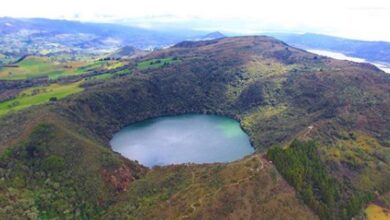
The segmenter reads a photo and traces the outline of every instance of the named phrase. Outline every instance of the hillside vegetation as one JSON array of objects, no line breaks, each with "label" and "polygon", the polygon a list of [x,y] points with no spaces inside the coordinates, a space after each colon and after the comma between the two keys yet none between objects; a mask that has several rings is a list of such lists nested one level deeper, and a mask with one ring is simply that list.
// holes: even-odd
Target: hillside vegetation
[{"label": "hillside vegetation", "polygon": [[244,158],[239,161],[227,164],[197,165],[192,164],[180,166],[156,167],[143,178],[135,182],[123,201],[114,206],[103,218],[108,219],[206,219],[290,219],[296,218],[313,220],[317,218],[310,209],[302,205],[296,196],[293,189],[285,182],[272,165],[258,154]]},{"label": "hillside vegetation", "polygon": [[0,117],[10,112],[14,111],[18,111],[29,107],[34,105],[38,105],[50,102],[51,101],[53,102],[64,98],[72,94],[78,93],[84,90],[80,85],[83,82],[81,81],[73,83],[66,84],[60,85],[62,84],[53,84],[46,86],[42,86],[25,89],[23,90],[14,98],[0,103]]},{"label": "hillside vegetation", "polygon": [[121,66],[123,64],[119,61],[96,61],[92,60],[61,62],[57,60],[47,57],[27,56],[19,62],[14,64],[3,67],[0,66],[0,80],[22,80],[38,78],[43,78],[47,77],[48,79],[53,80],[63,77],[79,75],[86,73],[93,70],[107,70],[111,68],[116,68]]},{"label": "hillside vegetation", "polygon": [[[93,169],[80,169],[70,165],[66,172],[75,172],[74,183],[59,184],[62,192],[83,182],[83,174],[96,180],[90,188],[102,196],[97,199],[77,191],[79,196],[73,205],[79,209],[69,208],[69,216],[82,216],[108,218],[155,218],[160,213],[165,218],[190,218],[194,219],[233,218],[240,216],[267,219],[270,215],[280,219],[315,218],[307,209],[306,204],[322,219],[344,219],[354,216],[363,216],[364,206],[376,196],[389,191],[390,169],[389,152],[390,122],[390,77],[373,66],[321,57],[295,48],[269,37],[253,36],[194,42],[182,42],[170,48],[154,52],[144,57],[129,61],[120,71],[131,71],[131,74],[120,74],[100,80],[88,80],[81,85],[85,90],[60,101],[10,114],[0,119],[0,152],[6,156],[1,164],[2,187],[0,193],[8,213],[20,213],[29,209],[13,205],[13,197],[6,196],[11,192],[24,195],[26,199],[34,199],[34,193],[47,189],[43,184],[48,177],[36,174],[44,171],[45,160],[56,152],[76,151],[90,146],[88,151],[78,154],[78,160],[95,164]],[[128,124],[153,117],[185,113],[204,113],[225,115],[240,120],[243,127],[248,133],[257,153],[234,163],[199,165],[179,165],[146,170],[136,163],[127,161],[111,151],[108,142],[114,133]],[[49,150],[38,161],[36,166],[24,165],[34,160],[19,156],[27,153],[10,153],[34,140],[35,132],[49,118],[50,124],[61,131],[70,131],[65,137],[60,135],[48,136],[44,141],[33,144]],[[59,215],[60,208],[34,204],[39,215]],[[31,185],[27,194],[25,184],[19,187],[15,177],[7,173],[20,173],[21,182],[28,182],[32,174],[38,183]],[[268,153],[273,163],[267,162],[261,155],[276,145],[287,150],[275,148]],[[294,139],[315,140],[317,144],[297,144]],[[119,174],[124,170],[133,181],[121,180]],[[96,158],[103,154],[112,161],[123,161],[106,163]],[[168,62],[164,65],[153,65],[156,60],[166,61],[174,59],[178,62]],[[295,190],[295,194],[274,168],[273,164]],[[66,178],[59,171],[57,181]],[[119,193],[115,194],[107,184],[115,187]],[[291,161],[291,167],[279,161]],[[54,163],[62,164],[61,159],[56,158]],[[65,164],[72,164],[69,160],[63,159]],[[68,201],[63,194],[57,196]],[[34,151],[31,155],[43,155]]]}]

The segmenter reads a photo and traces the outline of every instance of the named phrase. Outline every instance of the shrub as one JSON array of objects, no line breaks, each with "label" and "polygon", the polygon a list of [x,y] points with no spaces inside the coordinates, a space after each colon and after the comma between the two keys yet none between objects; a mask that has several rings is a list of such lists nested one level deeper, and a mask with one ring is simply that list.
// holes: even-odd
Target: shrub
[{"label": "shrub", "polygon": [[58,100],[57,97],[52,97],[48,100],[51,101],[53,102]]}]

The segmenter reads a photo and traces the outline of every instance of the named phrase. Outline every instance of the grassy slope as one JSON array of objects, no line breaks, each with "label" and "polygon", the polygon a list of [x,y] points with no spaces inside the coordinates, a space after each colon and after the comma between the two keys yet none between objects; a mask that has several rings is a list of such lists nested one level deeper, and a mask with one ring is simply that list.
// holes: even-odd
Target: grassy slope
[{"label": "grassy slope", "polygon": [[258,154],[227,164],[173,166],[156,168],[149,172],[145,178],[135,181],[129,191],[125,200],[114,207],[102,218],[107,219],[123,218],[130,219],[242,219],[316,219],[317,217],[297,199],[292,188],[288,186],[277,172],[274,167]]},{"label": "grassy slope", "polygon": [[82,62],[77,62],[66,64],[61,64],[57,62],[50,61],[47,57],[36,57],[30,56],[25,59],[18,63],[17,62],[18,67],[5,67],[0,70],[0,78],[7,80],[19,80],[24,79],[41,77],[48,76],[52,79],[59,77],[61,75],[72,75],[81,74],[82,72],[76,69],[86,64]]},{"label": "grassy slope", "polygon": [[41,57],[29,56],[15,65],[18,67],[4,67],[0,69],[0,79],[7,80],[21,80],[42,77],[47,77],[50,79],[56,79],[60,77],[63,77],[75,75],[79,75],[95,69],[104,69],[109,70],[113,68],[117,68],[123,65],[120,61],[83,61],[67,62],[63,63],[55,60],[51,60],[47,57]]},{"label": "grassy slope", "polygon": [[180,61],[174,58],[170,57],[166,58],[160,59],[155,59],[143,61],[137,64],[137,69],[142,70],[157,68],[159,68],[163,66],[163,65],[167,65],[172,64],[179,63]]},{"label": "grassy slope", "polygon": [[[367,144],[368,147],[385,154],[390,130],[386,122],[390,116],[388,84],[390,80],[388,76],[369,66],[319,57],[290,47],[278,41],[261,37],[227,38],[216,41],[189,43],[148,55],[143,61],[173,57],[180,57],[180,64],[135,70],[131,76],[125,76],[102,82],[91,82],[86,87],[86,91],[54,105],[40,108],[46,109],[83,128],[99,142],[106,143],[113,133],[126,124],[156,116],[193,112],[222,114],[241,119],[242,124],[250,135],[254,145],[258,151],[263,151],[275,144],[286,145],[297,137],[304,139],[316,139],[321,143],[318,152],[326,152],[320,158],[323,169],[343,186],[362,191],[365,185],[368,192],[380,189],[379,194],[386,191],[388,176],[380,178],[376,175],[379,163],[384,170],[389,168],[389,163],[379,157],[372,157],[370,164],[361,164],[362,168],[373,173],[362,185],[355,179],[359,178],[360,172],[343,161],[329,156],[338,143],[346,138],[345,133],[353,132],[359,136],[363,134],[377,141],[379,145]],[[130,210],[127,214],[134,216],[131,210],[135,209],[141,213],[153,214],[153,207],[160,207],[170,195],[155,194],[154,188],[159,189],[165,185],[157,185],[161,179],[157,176],[140,180],[140,190],[150,194],[151,198],[146,197],[142,202],[142,195],[135,192],[129,192],[141,201],[135,201],[135,207],[125,201],[108,212],[113,215],[116,209]],[[31,116],[27,115],[19,119],[20,113],[0,120],[0,145],[3,149],[13,144],[15,138],[22,137],[35,126]],[[208,205],[216,208],[212,213],[202,208],[197,214],[206,216],[217,213],[228,214],[230,207],[218,206],[224,198],[218,198]],[[187,166],[177,166],[178,170],[166,168],[159,171],[154,170],[150,174],[161,172],[161,176],[181,176],[179,171]],[[192,195],[183,192],[188,200],[184,205],[190,213],[191,205],[200,196],[207,195],[207,192]],[[304,208],[299,204],[294,202],[294,207],[285,212],[286,216],[294,216],[292,211]],[[350,152],[345,148],[341,148],[337,154],[348,160]],[[181,185],[167,187],[168,192],[178,192],[182,190]],[[185,174],[182,180],[177,183],[186,186],[192,182]],[[244,184],[238,186],[242,193],[250,192],[251,188]],[[276,213],[258,208],[256,213]],[[169,215],[177,212],[168,208],[165,214]],[[204,182],[211,181],[210,177],[205,176]],[[333,170],[333,164],[339,166],[337,170]],[[342,198],[346,201],[351,200],[349,196]],[[245,212],[238,207],[234,206],[235,210]],[[28,110],[39,115],[35,109]],[[276,194],[284,191],[275,190]],[[206,169],[204,165],[198,169]]]},{"label": "grassy slope", "polygon": [[86,80],[107,80],[116,77],[120,77],[125,75],[129,75],[132,74],[133,70],[128,68],[119,68],[117,71],[116,69],[110,72],[94,76],[88,77],[87,76]]},{"label": "grassy slope", "polygon": [[52,84],[48,86],[35,87],[26,89],[21,91],[20,94],[13,99],[5,101],[0,103],[0,116],[1,116],[13,111],[19,111],[34,105],[38,105],[43,104],[49,102],[50,98],[56,97],[59,100],[64,98],[72,94],[78,93],[83,91],[83,88],[80,87],[81,81],[73,83],[67,84]]}]

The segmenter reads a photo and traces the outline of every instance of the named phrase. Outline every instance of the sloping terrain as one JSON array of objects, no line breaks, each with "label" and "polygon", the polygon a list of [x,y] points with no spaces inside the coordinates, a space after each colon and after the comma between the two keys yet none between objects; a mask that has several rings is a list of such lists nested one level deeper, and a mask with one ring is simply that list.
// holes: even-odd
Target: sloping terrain
[{"label": "sloping terrain", "polygon": [[134,58],[140,56],[146,55],[148,53],[147,51],[143,51],[134,47],[130,46],[126,46],[117,50],[113,53],[109,55],[106,59],[127,59]]},{"label": "sloping terrain", "polygon": [[[0,191],[1,195],[22,194],[32,201],[39,201],[38,197],[34,197],[44,186],[47,176],[37,174],[45,171],[43,166],[51,155],[61,156],[68,151],[76,152],[89,147],[90,151],[78,154],[76,159],[94,164],[94,168],[79,170],[77,165],[68,169],[75,182],[64,184],[58,181],[70,178],[60,172],[56,178],[60,189],[52,193],[68,202],[62,193],[68,190],[65,186],[75,187],[77,183],[97,192],[98,198],[86,196],[83,189],[76,186],[76,207],[88,206],[92,208],[68,208],[64,211],[60,205],[45,206],[32,202],[27,207],[13,205],[14,197],[2,196],[6,214],[33,209],[41,216],[65,214],[72,217],[88,217],[100,215],[113,218],[123,216],[130,218],[157,218],[160,214],[162,218],[233,218],[237,216],[268,219],[272,216],[279,219],[314,218],[302,200],[322,219],[344,219],[363,214],[364,205],[378,195],[389,191],[390,171],[390,139],[390,76],[373,66],[321,57],[289,46],[280,41],[267,37],[239,37],[195,42],[183,42],[164,50],[154,52],[144,57],[129,61],[123,68],[133,71],[131,75],[121,75],[105,80],[91,81],[83,84],[84,91],[69,98],[8,115],[0,119],[0,152],[6,156],[2,158]],[[157,168],[147,171],[136,163],[129,162],[108,149],[108,141],[114,133],[127,124],[158,116],[180,114],[192,112],[226,115],[238,119],[249,135],[257,153],[240,161],[228,164],[184,165]],[[279,150],[276,156],[268,155],[273,163],[260,156],[273,146],[288,147],[294,139],[315,140],[315,144],[295,143],[286,150]],[[54,135],[35,143],[36,130],[42,127],[55,129]],[[293,192],[275,170],[272,164],[276,165],[280,172],[297,193]],[[57,163],[68,165],[74,163],[69,159],[56,159]],[[97,158],[102,156],[112,161],[123,161],[105,163]],[[20,184],[29,182],[32,174],[38,184]],[[38,161],[36,166],[23,165],[31,161]],[[312,168],[305,158],[314,158]],[[302,191],[300,186],[308,186],[312,191]],[[39,146],[38,154],[32,149],[30,145]],[[284,167],[283,158],[293,162]],[[95,184],[89,184],[91,179],[96,179]],[[121,193],[113,193],[112,187]],[[139,69],[140,62],[146,65]],[[82,179],[87,178],[85,185]],[[275,212],[282,209],[283,213]]]},{"label": "sloping terrain", "polygon": [[281,177],[276,170],[268,161],[256,154],[245,158],[239,161],[226,164],[172,166],[155,168],[140,181],[136,181],[124,200],[116,205],[105,215],[103,219],[133,218],[138,219],[262,219],[319,219],[315,214],[298,200],[293,190]]},{"label": "sloping terrain", "polygon": [[28,80],[48,78],[48,79],[52,80],[84,74],[90,72],[94,70],[108,70],[106,66],[119,66],[122,64],[118,61],[98,60],[93,59],[81,61],[71,61],[69,62],[56,60],[56,58],[41,56],[25,56],[17,62],[14,62],[13,64],[6,67],[0,67],[0,80]]},{"label": "sloping terrain", "polygon": [[86,58],[95,57],[112,52],[126,45],[135,47],[139,49],[150,49],[168,46],[186,39],[198,38],[206,33],[198,31],[173,31],[169,33],[128,26],[124,25],[101,23],[82,22],[66,20],[56,20],[40,18],[20,18],[0,17],[0,66],[14,61],[25,55],[41,55],[55,57],[59,60],[82,60]]}]

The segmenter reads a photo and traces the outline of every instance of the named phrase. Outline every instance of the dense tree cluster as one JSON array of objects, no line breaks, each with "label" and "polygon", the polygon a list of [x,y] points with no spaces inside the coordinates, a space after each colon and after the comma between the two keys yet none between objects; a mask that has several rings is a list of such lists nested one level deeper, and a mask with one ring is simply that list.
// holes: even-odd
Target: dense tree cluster
[{"label": "dense tree cluster", "polygon": [[273,148],[268,151],[267,155],[275,164],[277,168],[289,183],[298,191],[304,202],[317,212],[321,219],[349,219],[358,214],[362,207],[362,206],[367,200],[372,199],[370,195],[363,196],[363,195],[356,193],[346,197],[343,187],[337,180],[329,175],[323,163],[318,156],[316,144],[314,141],[303,142],[296,140],[286,149],[282,149],[278,147]]},{"label": "dense tree cluster", "polygon": [[[33,132],[25,142],[13,148],[8,148],[0,157],[0,219],[12,219],[16,216],[22,219],[52,219],[58,216],[68,219],[90,219],[101,212],[103,208],[109,205],[112,201],[112,197],[115,196],[115,191],[102,180],[100,173],[80,173],[80,171],[90,169],[108,169],[117,167],[121,165],[121,161],[105,150],[102,152],[96,147],[94,153],[86,152],[84,148],[79,147],[80,142],[72,141],[67,136],[63,136],[57,128],[49,124],[42,124],[35,128]],[[85,167],[83,160],[79,160],[78,155],[83,152],[93,158],[95,153],[98,158],[89,160]],[[58,137],[62,137],[61,141],[58,141]],[[64,147],[69,150],[64,152]]]}]

